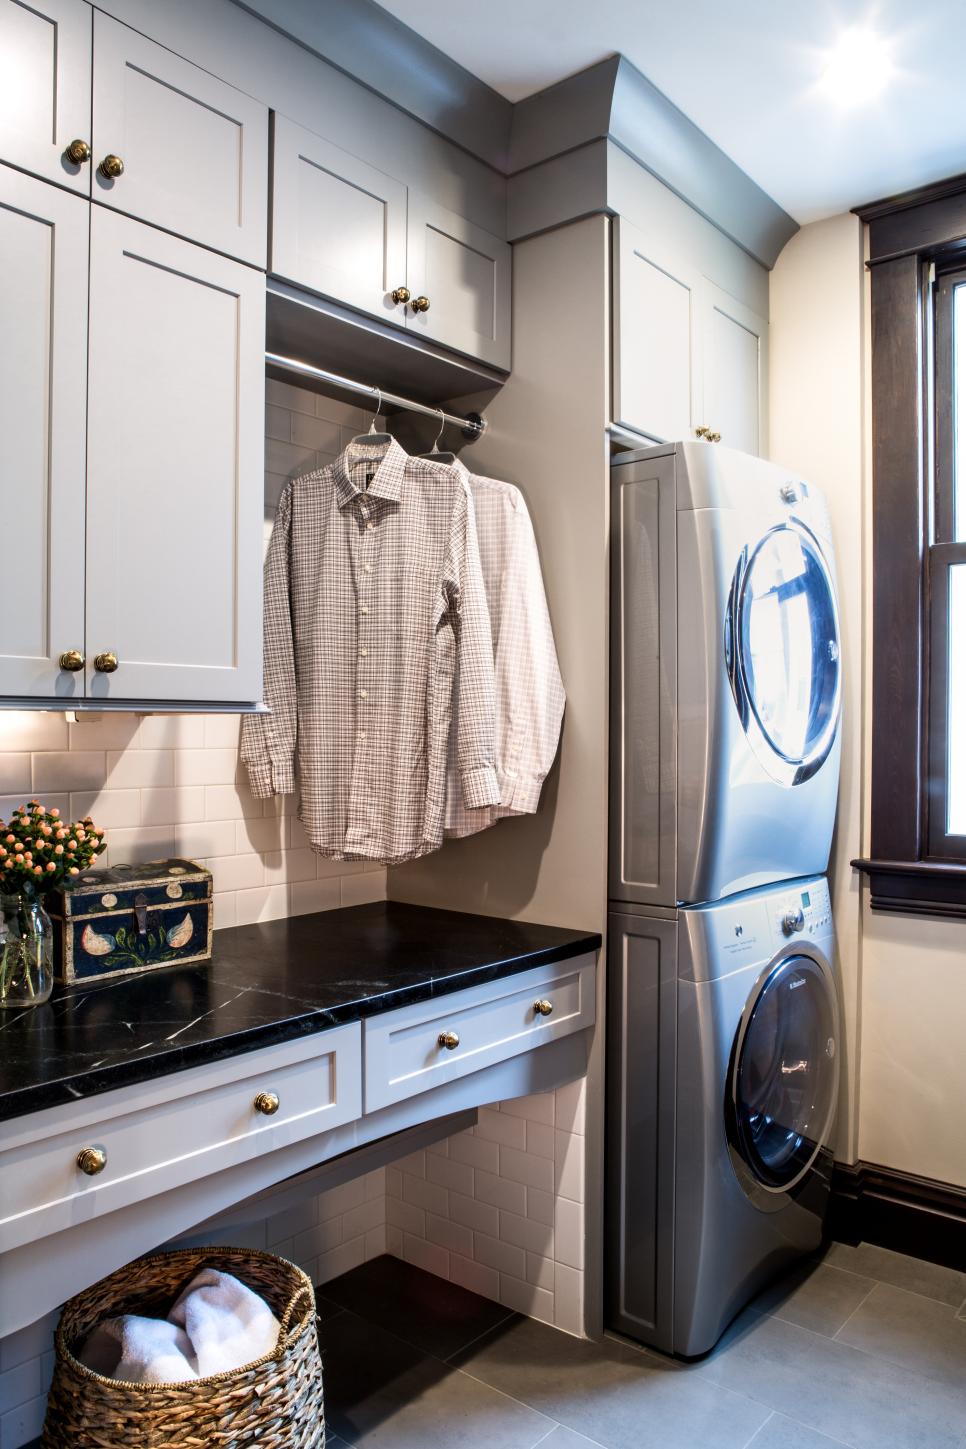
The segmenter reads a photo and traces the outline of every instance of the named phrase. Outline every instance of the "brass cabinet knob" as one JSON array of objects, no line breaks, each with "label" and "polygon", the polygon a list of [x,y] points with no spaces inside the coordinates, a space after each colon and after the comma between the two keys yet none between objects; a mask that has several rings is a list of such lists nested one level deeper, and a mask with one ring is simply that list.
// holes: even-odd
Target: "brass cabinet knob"
[{"label": "brass cabinet knob", "polygon": [[721,433],[713,430],[706,426],[700,426],[695,428],[695,435],[711,443],[721,442]]},{"label": "brass cabinet knob", "polygon": [[450,1030],[439,1033],[438,1040],[438,1046],[450,1050],[455,1050],[460,1044],[460,1036],[455,1032]]},{"label": "brass cabinet knob", "polygon": [[268,1116],[274,1115],[279,1110],[280,1100],[276,1092],[265,1091],[257,1093],[253,1104],[256,1112]]},{"label": "brass cabinet knob", "polygon": [[83,669],[85,662],[83,654],[76,650],[68,650],[61,654],[59,658],[59,667],[63,670],[69,672],[77,672]]},{"label": "brass cabinet knob", "polygon": [[113,652],[109,651],[95,655],[94,665],[95,669],[101,673],[109,674],[114,672],[118,669],[119,663],[118,656]]},{"label": "brass cabinet knob", "polygon": [[547,999],[539,999],[534,1002],[533,1007],[535,1014],[545,1017],[549,1017],[553,1011],[553,1003]]},{"label": "brass cabinet knob", "polygon": [[77,1167],[88,1176],[94,1176],[100,1173],[105,1168],[107,1161],[106,1152],[102,1149],[94,1147],[87,1147],[79,1152],[76,1159]]},{"label": "brass cabinet knob", "polygon": [[75,165],[81,165],[89,161],[92,154],[90,145],[82,139],[76,137],[66,148],[64,154],[67,160]]},{"label": "brass cabinet knob", "polygon": [[721,441],[721,433],[716,431],[709,433],[708,442],[717,443]]},{"label": "brass cabinet knob", "polygon": [[430,308],[430,299],[424,295],[420,295],[411,301],[410,305],[414,313],[426,313]]},{"label": "brass cabinet knob", "polygon": [[121,176],[124,171],[124,164],[121,158],[114,154],[108,154],[101,162],[99,168],[103,176],[108,179],[115,179]]},{"label": "brass cabinet knob", "polygon": [[400,303],[404,304],[410,300],[411,294],[410,290],[405,285],[394,289],[390,294],[393,301],[398,304]]}]

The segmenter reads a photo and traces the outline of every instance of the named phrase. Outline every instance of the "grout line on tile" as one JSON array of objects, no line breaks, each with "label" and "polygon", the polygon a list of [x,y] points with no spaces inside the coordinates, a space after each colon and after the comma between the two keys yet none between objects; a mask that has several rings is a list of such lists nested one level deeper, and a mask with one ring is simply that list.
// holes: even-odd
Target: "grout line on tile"
[{"label": "grout line on tile", "polygon": [[855,1315],[865,1304],[880,1285],[877,1279],[873,1285],[863,1297],[833,1335],[830,1336],[833,1341],[845,1341],[839,1339],[839,1335],[842,1334],[845,1328]]},{"label": "grout line on tile", "polygon": [[743,1449],[753,1449],[754,1442],[772,1420],[777,1417],[777,1411],[772,1410],[764,1422],[755,1429],[752,1434],[743,1447]]},{"label": "grout line on tile", "polygon": [[515,1310],[507,1310],[505,1315],[487,1328],[453,1351],[451,1355],[441,1361],[447,1364],[451,1363],[453,1358],[464,1352],[503,1325],[511,1318],[517,1316]]}]

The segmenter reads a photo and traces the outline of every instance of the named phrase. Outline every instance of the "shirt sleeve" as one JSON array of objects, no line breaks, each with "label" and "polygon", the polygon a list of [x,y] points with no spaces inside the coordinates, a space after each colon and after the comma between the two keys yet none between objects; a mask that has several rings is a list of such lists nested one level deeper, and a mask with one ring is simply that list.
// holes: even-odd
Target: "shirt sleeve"
[{"label": "shirt sleeve", "polygon": [[504,573],[499,627],[495,653],[496,686],[504,725],[504,739],[499,742],[499,757],[502,770],[502,806],[516,815],[536,812],[543,782],[553,763],[558,748],[565,703],[565,696],[555,645],[534,530],[523,496],[515,493],[507,565]]},{"label": "shirt sleeve", "polygon": [[292,485],[287,484],[280,497],[264,568],[264,671],[263,698],[272,713],[245,716],[242,723],[240,756],[247,768],[252,794],[260,799],[294,792],[294,763],[297,735],[297,695],[290,593]]},{"label": "shirt sleeve", "polygon": [[452,548],[453,580],[449,607],[453,609],[459,679],[459,697],[456,730],[457,758],[463,802],[469,810],[500,803],[500,788],[494,762],[495,710],[495,689],[493,645],[480,561],[474,513],[467,489],[462,487],[454,512]]}]

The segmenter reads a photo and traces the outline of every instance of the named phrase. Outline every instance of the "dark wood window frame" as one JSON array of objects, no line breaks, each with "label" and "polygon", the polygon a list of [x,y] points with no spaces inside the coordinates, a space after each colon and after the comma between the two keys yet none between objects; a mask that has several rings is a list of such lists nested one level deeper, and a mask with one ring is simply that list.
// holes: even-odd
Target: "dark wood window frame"
[{"label": "dark wood window frame", "polygon": [[873,909],[966,917],[966,839],[947,837],[936,821],[945,819],[945,739],[946,657],[943,609],[950,564],[966,560],[966,545],[955,543],[952,525],[952,484],[948,453],[950,398],[948,368],[936,364],[934,317],[939,317],[939,349],[946,347],[942,309],[934,310],[947,273],[966,269],[966,175],[856,211],[869,226],[869,267],[871,272],[873,521],[872,762],[870,857],[852,863],[869,875]]}]

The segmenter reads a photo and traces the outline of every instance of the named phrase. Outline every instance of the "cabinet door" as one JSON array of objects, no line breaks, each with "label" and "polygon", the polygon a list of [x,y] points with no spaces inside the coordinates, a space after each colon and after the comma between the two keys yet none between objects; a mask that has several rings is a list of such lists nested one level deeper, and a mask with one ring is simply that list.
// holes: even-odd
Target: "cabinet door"
[{"label": "cabinet door", "polygon": [[405,305],[393,302],[390,292],[407,284],[406,253],[407,186],[280,115],[274,116],[271,272],[277,276],[364,311],[404,325]]},{"label": "cabinet door", "polygon": [[767,453],[767,321],[706,279],[702,312],[704,376],[702,423],[721,435],[722,444],[756,455]]},{"label": "cabinet door", "polygon": [[85,195],[89,194],[91,163],[73,165],[63,153],[74,139],[90,142],[90,105],[92,9],[81,0],[0,0],[0,159]]},{"label": "cabinet door", "polygon": [[[265,267],[267,243],[268,112],[264,105],[98,11],[94,27],[93,109],[94,198],[104,204],[260,267]],[[111,180],[99,168],[108,154],[121,158],[123,174]]]},{"label": "cabinet door", "polygon": [[700,366],[699,295],[700,277],[691,273],[686,263],[663,255],[642,233],[619,218],[615,223],[614,372],[614,420],[662,443],[692,438],[700,407],[701,370]]},{"label": "cabinet door", "polygon": [[511,362],[511,249],[509,244],[410,189],[408,240],[408,285],[414,298],[425,297],[430,304],[426,311],[416,311],[410,302],[406,316],[409,328],[452,349],[472,356],[498,368],[509,370]]},{"label": "cabinet door", "polygon": [[65,651],[84,652],[84,528],[88,235],[89,205],[80,198],[5,167],[0,167],[0,332],[4,342],[0,352],[0,536],[3,540],[4,607],[0,614],[0,693],[6,696],[62,696],[66,702],[84,694],[84,674],[59,670],[59,655]]},{"label": "cabinet door", "polygon": [[[87,548],[88,693],[98,698],[249,702],[261,698],[261,591],[264,400],[264,278],[253,270],[96,206],[92,215]],[[120,662],[115,673],[98,672],[95,656],[112,652]]]}]

